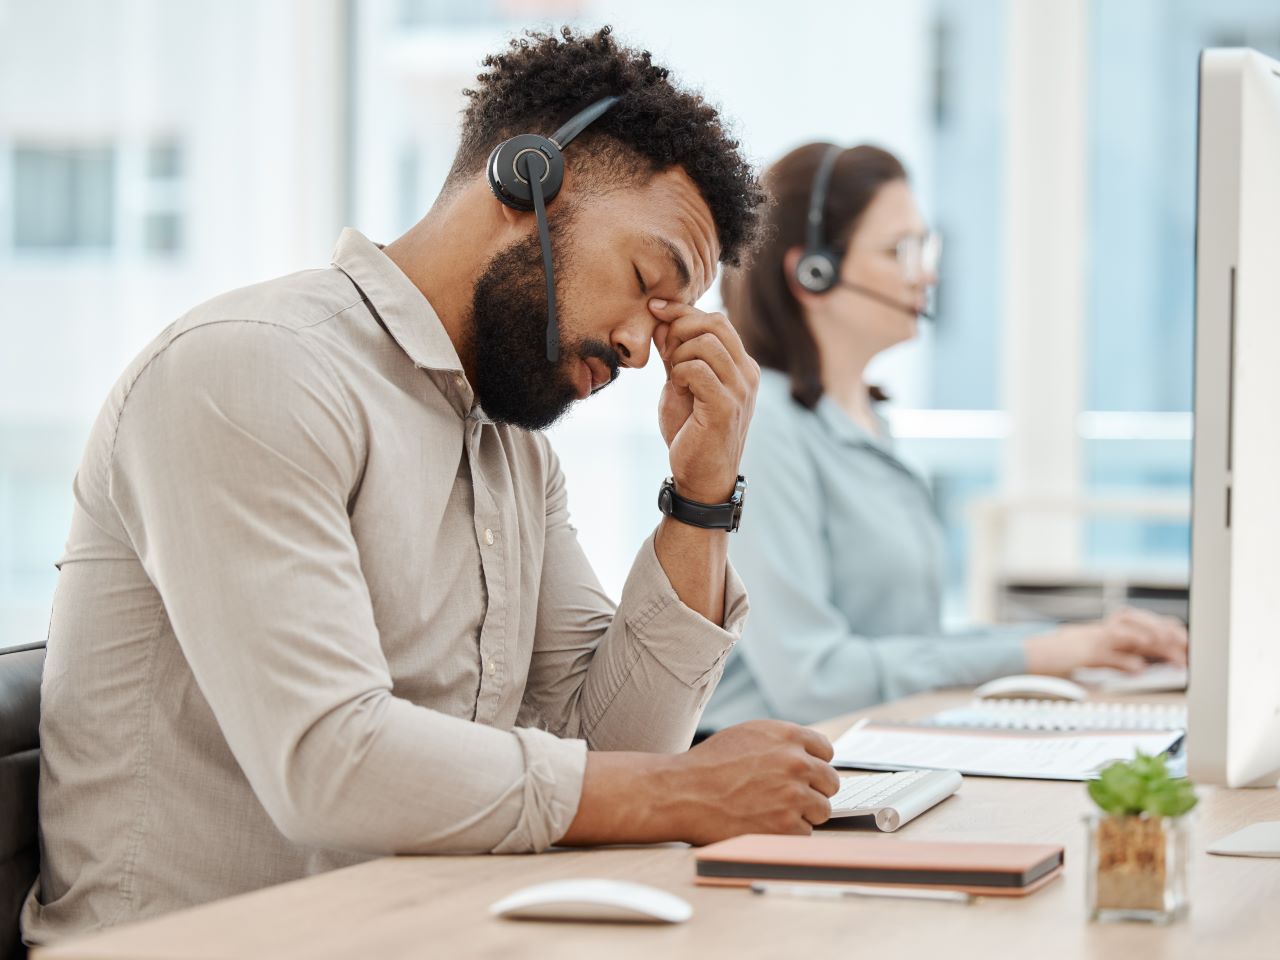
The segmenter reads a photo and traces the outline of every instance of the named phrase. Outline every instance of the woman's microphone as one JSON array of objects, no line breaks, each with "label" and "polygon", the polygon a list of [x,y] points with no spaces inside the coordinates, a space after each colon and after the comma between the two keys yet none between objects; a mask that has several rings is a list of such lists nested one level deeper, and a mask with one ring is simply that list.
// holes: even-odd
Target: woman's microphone
[{"label": "woman's microphone", "polygon": [[836,286],[857,292],[885,305],[915,317],[921,317],[931,321],[935,318],[931,313],[924,309],[917,310],[914,306],[906,304],[886,296],[870,288],[841,279],[837,282]]}]

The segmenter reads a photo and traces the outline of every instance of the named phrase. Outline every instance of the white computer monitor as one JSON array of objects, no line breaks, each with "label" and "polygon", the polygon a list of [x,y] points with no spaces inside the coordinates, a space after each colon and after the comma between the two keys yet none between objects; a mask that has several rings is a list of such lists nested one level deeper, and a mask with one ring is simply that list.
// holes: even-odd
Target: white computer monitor
[{"label": "white computer monitor", "polygon": [[1196,287],[1193,494],[1187,759],[1189,776],[1195,781],[1228,786],[1274,786],[1280,777],[1280,63],[1246,48],[1205,50],[1200,58],[1196,233]]}]

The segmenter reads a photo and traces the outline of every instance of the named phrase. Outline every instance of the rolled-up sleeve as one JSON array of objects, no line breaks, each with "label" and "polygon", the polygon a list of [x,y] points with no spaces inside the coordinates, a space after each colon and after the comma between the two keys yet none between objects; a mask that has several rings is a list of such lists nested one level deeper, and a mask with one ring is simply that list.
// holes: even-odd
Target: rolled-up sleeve
[{"label": "rolled-up sleeve", "polygon": [[673,752],[687,748],[731,649],[741,635],[749,609],[744,584],[730,565],[726,572],[723,625],[716,625],[681,602],[657,558],[652,534],[640,548],[616,608],[600,586],[570,524],[564,478],[552,454],[548,485],[546,540],[536,642],[522,718],[565,736],[583,737],[592,749]]},{"label": "rolled-up sleeve", "polygon": [[505,731],[427,709],[394,695],[347,509],[364,469],[365,430],[326,359],[292,330],[261,323],[230,321],[204,325],[179,336],[141,372],[126,400],[111,454],[111,497],[146,571],[160,594],[175,637],[227,743],[261,804],[283,835],[297,843],[364,853],[515,852],[541,850],[565,833],[577,810],[587,745],[534,729]]}]

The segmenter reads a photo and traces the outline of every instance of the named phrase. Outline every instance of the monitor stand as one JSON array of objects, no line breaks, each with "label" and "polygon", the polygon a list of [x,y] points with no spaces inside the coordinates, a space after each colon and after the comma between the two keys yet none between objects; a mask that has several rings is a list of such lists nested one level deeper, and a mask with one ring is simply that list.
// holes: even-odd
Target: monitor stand
[{"label": "monitor stand", "polygon": [[1233,856],[1280,858],[1280,821],[1266,821],[1253,824],[1216,841],[1208,847],[1208,853]]}]

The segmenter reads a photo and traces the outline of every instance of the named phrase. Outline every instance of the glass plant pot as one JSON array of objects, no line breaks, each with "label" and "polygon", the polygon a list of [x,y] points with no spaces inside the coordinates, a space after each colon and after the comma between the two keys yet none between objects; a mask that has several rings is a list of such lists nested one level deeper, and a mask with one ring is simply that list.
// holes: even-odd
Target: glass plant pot
[{"label": "glass plant pot", "polygon": [[1087,817],[1087,899],[1090,921],[1132,920],[1163,924],[1185,917],[1188,909],[1188,862],[1190,850],[1191,817],[1185,815],[1177,818],[1152,817],[1147,815],[1119,816],[1096,813]]}]

